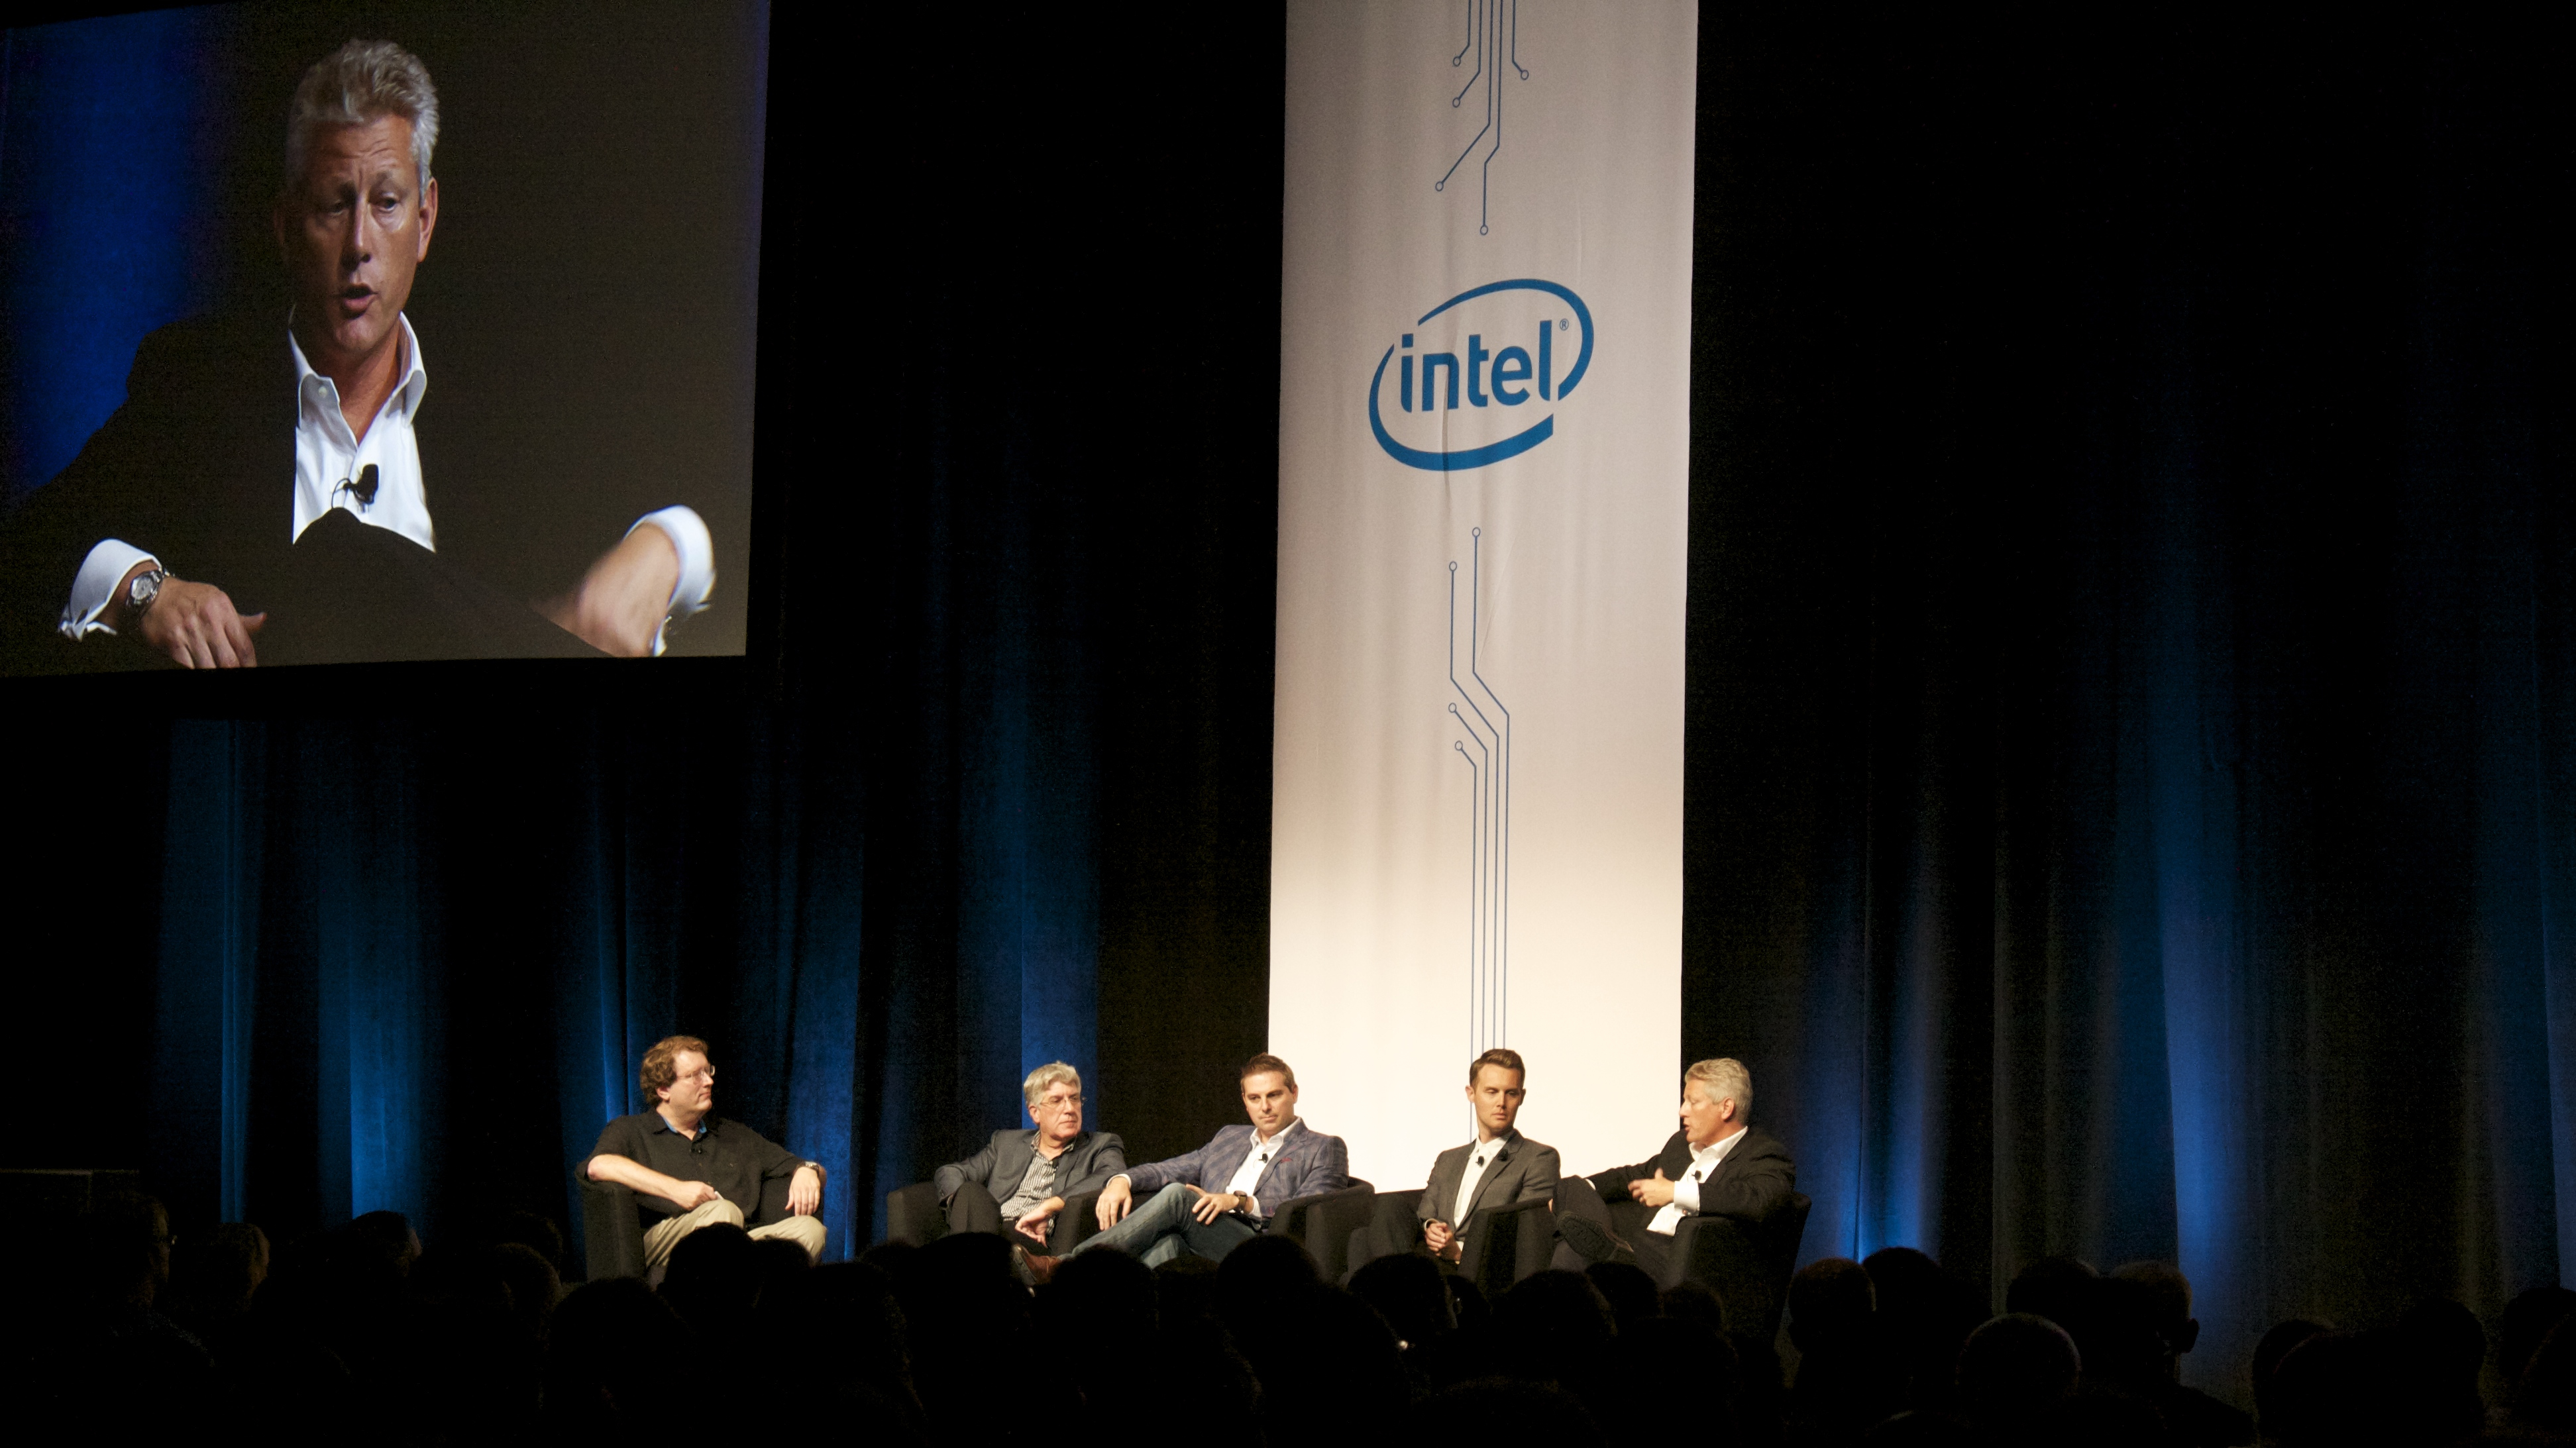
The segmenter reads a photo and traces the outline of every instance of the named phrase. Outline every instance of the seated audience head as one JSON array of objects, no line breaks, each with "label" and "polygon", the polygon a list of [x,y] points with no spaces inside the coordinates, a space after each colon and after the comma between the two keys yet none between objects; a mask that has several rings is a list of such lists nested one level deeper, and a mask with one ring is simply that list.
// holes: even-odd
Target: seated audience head
[{"label": "seated audience head", "polygon": [[269,1273],[271,1251],[266,1234],[255,1224],[234,1222],[218,1224],[193,1234],[186,1245],[172,1250],[173,1296],[186,1301],[199,1315],[234,1319],[248,1313],[255,1294]]},{"label": "seated audience head", "polygon": [[1686,1068],[1681,1113],[1684,1132],[1692,1148],[1707,1147],[1740,1131],[1748,1121],[1753,1087],[1746,1066],[1731,1058],[1714,1058],[1697,1062]]},{"label": "seated audience head", "polygon": [[2396,1329],[2402,1351],[2410,1366],[2411,1395],[2419,1398],[2427,1435],[2453,1436],[2476,1430],[2484,1419],[2478,1380],[2487,1356],[2487,1338],[2475,1315],[2455,1300],[2431,1299],[2410,1308],[2400,1319]]},{"label": "seated audience head", "polygon": [[541,1340],[561,1293],[561,1281],[554,1264],[535,1247],[520,1241],[504,1241],[485,1249],[494,1271],[510,1290],[513,1320],[522,1336],[532,1341]]},{"label": "seated audience head", "polygon": [[1495,1327],[1505,1344],[1517,1377],[1571,1384],[1593,1380],[1605,1363],[1618,1331],[1610,1305],[1585,1275],[1561,1270],[1541,1270],[1502,1294],[1494,1314]]},{"label": "seated audience head", "polygon": [[1715,1290],[1697,1280],[1685,1280],[1661,1291],[1659,1300],[1662,1316],[1697,1322],[1721,1336],[1728,1334],[1727,1312],[1723,1300]]},{"label": "seated audience head", "polygon": [[2310,1338],[2333,1330],[2331,1324],[2305,1319],[2290,1319],[2274,1326],[2259,1339],[2250,1361],[2251,1386],[2258,1423],[2266,1435],[2275,1435],[2275,1380],[2278,1368],[2291,1351]]},{"label": "seated audience head", "polygon": [[1217,1286],[1218,1262],[1186,1252],[1153,1268],[1156,1289],[1158,1325],[1165,1331],[1218,1323]]},{"label": "seated audience head", "polygon": [[712,1082],[714,1073],[706,1042],[693,1036],[673,1035],[656,1042],[644,1055],[638,1075],[645,1099],[678,1125],[692,1126],[713,1108]]},{"label": "seated audience head", "polygon": [[1246,1241],[1225,1256],[1216,1271],[1218,1309],[1227,1326],[1241,1338],[1249,1326],[1275,1314],[1281,1305],[1322,1286],[1320,1269],[1303,1245],[1286,1235],[1262,1235]]},{"label": "seated audience head", "polygon": [[1456,1308],[1445,1287],[1440,1269],[1427,1257],[1418,1253],[1399,1253],[1372,1260],[1351,1274],[1349,1290],[1376,1310],[1406,1347],[1417,1347],[1446,1337],[1457,1329]]},{"label": "seated audience head", "polygon": [[423,1250],[420,1240],[405,1214],[389,1210],[377,1210],[355,1217],[341,1233],[344,1242],[355,1257],[398,1276],[406,1275]]},{"label": "seated audience head", "polygon": [[671,1362],[690,1361],[699,1350],[695,1333],[671,1306],[638,1278],[611,1278],[585,1284],[564,1299],[552,1321],[544,1367],[543,1410],[547,1418],[565,1423],[662,1424],[668,1405],[665,1387]]},{"label": "seated audience head", "polygon": [[2032,1260],[2017,1272],[2006,1290],[2006,1312],[2025,1313],[2044,1317],[2073,1332],[2091,1284],[2101,1276],[2091,1264],[2070,1256],[2048,1256]]},{"label": "seated audience head", "polygon": [[2192,1351],[2201,1328],[2193,1314],[2193,1291],[2188,1277],[2175,1265],[2159,1261],[2143,1260],[2120,1265],[2111,1275],[2118,1279],[2139,1284],[2144,1294],[2140,1301],[2153,1331],[2167,1354],[2177,1358]]},{"label": "seated audience head", "polygon": [[2015,1434],[2076,1392],[2083,1366],[2074,1340],[2060,1325],[2036,1314],[2009,1313],[1991,1320],[1971,1333],[1959,1354],[1956,1380],[1961,1407],[1980,1424],[1999,1434]]},{"label": "seated audience head", "polygon": [[1589,1264],[1583,1272],[1612,1309],[1615,1322],[1623,1333],[1636,1323],[1662,1315],[1660,1296],[1652,1275],[1632,1263],[1613,1261]]},{"label": "seated audience head", "polygon": [[1298,1089],[1292,1068],[1280,1057],[1263,1051],[1249,1058],[1238,1073],[1242,1099],[1248,1118],[1264,1140],[1295,1121]]},{"label": "seated audience head", "polygon": [[2516,1422],[2556,1434],[2576,1434],[2576,1314],[2562,1318],[2544,1337],[2525,1366],[2514,1392],[2512,1415]]},{"label": "seated audience head", "polygon": [[95,1200],[81,1218],[77,1254],[83,1295],[94,1301],[149,1308],[166,1293],[170,1282],[173,1239],[166,1211],[157,1199],[140,1193],[114,1192]]},{"label": "seated audience head", "polygon": [[1618,1346],[1632,1384],[1651,1393],[1686,1392],[1693,1423],[1716,1430],[1711,1436],[1722,1442],[1734,1437],[1746,1385],[1742,1374],[1750,1369],[1728,1338],[1698,1320],[1653,1316],[1621,1324]]},{"label": "seated audience head", "polygon": [[746,1230],[739,1226],[720,1221],[684,1236],[672,1249],[661,1288],[662,1295],[705,1335],[716,1337],[730,1330],[755,1304],[761,1283],[760,1253]]},{"label": "seated audience head", "polygon": [[1874,1286],[1865,1268],[1851,1259],[1829,1258],[1810,1263],[1793,1277],[1789,1291],[1786,1328],[1793,1345],[1803,1354],[1858,1351],[1866,1343],[1876,1306]]},{"label": "seated audience head", "polygon": [[482,1237],[490,1245],[517,1243],[529,1247],[560,1273],[564,1262],[565,1243],[561,1228],[553,1219],[539,1212],[516,1208],[502,1211],[490,1219]]},{"label": "seated audience head", "polygon": [[1483,1137],[1499,1137],[1511,1131],[1525,1099],[1526,1068],[1520,1053],[1506,1048],[1493,1048],[1471,1060],[1465,1092]]},{"label": "seated audience head", "polygon": [[2393,1400],[2393,1391],[2413,1382],[2402,1348],[2394,1332],[2378,1330],[2365,1332],[2324,1332],[2306,1338],[2284,1355],[2274,1373],[2270,1406],[2260,1427],[2283,1445],[2335,1445],[2376,1441],[2389,1433],[2402,1405]]},{"label": "seated audience head", "polygon": [[1036,1068],[1023,1081],[1023,1096],[1028,1115],[1044,1141],[1058,1145],[1070,1143],[1084,1131],[1084,1099],[1082,1081],[1076,1068],[1059,1060]]},{"label": "seated audience head", "polygon": [[1987,1448],[1993,1440],[1966,1419],[1950,1413],[1924,1410],[1908,1410],[1890,1416],[1870,1428],[1861,1440],[1866,1448]]},{"label": "seated audience head", "polygon": [[2549,1332],[2562,1320],[2576,1313],[2576,1291],[2553,1284],[2525,1290],[2506,1305],[2498,1327],[2498,1368],[2508,1390],[2518,1383],[2527,1364]]}]

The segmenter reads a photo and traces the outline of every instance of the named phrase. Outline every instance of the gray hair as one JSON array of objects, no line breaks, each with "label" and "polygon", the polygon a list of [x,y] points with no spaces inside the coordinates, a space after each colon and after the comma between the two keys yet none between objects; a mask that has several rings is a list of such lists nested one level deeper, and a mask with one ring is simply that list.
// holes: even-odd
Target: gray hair
[{"label": "gray hair", "polygon": [[1693,1063],[1685,1072],[1684,1085],[1686,1093],[1690,1082],[1700,1083],[1706,1096],[1713,1102],[1734,1100],[1738,1121],[1749,1117],[1752,1094],[1752,1084],[1748,1070],[1741,1062],[1732,1058],[1714,1058]]},{"label": "gray hair", "polygon": [[431,160],[439,128],[438,98],[426,69],[417,57],[393,42],[351,40],[307,70],[297,88],[290,110],[286,157],[286,183],[292,188],[301,176],[313,136],[326,127],[363,126],[389,115],[403,117],[412,127],[412,148],[420,191],[425,194],[431,179]]},{"label": "gray hair", "polygon": [[1081,1089],[1081,1079],[1077,1070],[1067,1063],[1057,1061],[1038,1067],[1025,1078],[1023,1088],[1025,1103],[1033,1109],[1050,1089],[1059,1084],[1071,1085],[1078,1094]]}]

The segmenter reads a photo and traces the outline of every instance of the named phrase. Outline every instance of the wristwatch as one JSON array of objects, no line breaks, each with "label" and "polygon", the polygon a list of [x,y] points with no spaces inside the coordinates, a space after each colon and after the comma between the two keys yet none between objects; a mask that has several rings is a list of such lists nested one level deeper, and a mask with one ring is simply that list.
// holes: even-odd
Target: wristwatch
[{"label": "wristwatch", "polygon": [[127,589],[127,623],[137,624],[156,598],[161,586],[169,577],[167,571],[156,566],[148,569],[134,577]]}]

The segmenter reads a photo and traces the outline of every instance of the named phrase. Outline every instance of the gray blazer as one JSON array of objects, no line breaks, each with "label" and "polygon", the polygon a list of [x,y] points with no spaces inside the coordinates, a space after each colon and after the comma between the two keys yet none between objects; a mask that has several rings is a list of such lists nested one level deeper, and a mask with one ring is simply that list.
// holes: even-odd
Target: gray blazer
[{"label": "gray blazer", "polygon": [[[983,1148],[964,1161],[940,1166],[934,1174],[935,1192],[943,1206],[970,1180],[984,1187],[998,1202],[1007,1201],[1020,1187],[1036,1155],[1036,1128],[995,1132]],[[1114,1133],[1085,1132],[1070,1143],[1057,1161],[1055,1195],[1067,1199],[1104,1187],[1110,1177],[1127,1170],[1121,1139]]]},{"label": "gray blazer", "polygon": [[[1532,1197],[1553,1199],[1561,1172],[1557,1149],[1525,1138],[1515,1129],[1500,1142],[1502,1155],[1489,1161],[1477,1184],[1465,1218],[1471,1220],[1477,1208],[1507,1206]],[[1436,1158],[1427,1188],[1414,1209],[1419,1222],[1442,1221],[1463,1230],[1467,1221],[1450,1221],[1474,1142],[1444,1151]]]}]

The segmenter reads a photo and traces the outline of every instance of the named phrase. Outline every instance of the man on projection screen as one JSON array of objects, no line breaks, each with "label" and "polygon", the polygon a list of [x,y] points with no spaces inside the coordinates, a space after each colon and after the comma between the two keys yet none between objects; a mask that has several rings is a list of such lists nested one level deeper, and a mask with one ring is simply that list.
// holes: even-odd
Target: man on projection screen
[{"label": "man on projection screen", "polygon": [[1697,1061],[1685,1071],[1680,1128],[1650,1160],[1583,1178],[1566,1178],[1558,1190],[1555,1207],[1560,1238],[1575,1255],[1588,1261],[1632,1260],[1662,1282],[1669,1279],[1672,1246],[1680,1220],[1690,1215],[1722,1215],[1760,1221],[1795,1192],[1795,1167],[1781,1142],[1746,1124],[1753,1090],[1748,1070],[1731,1057]]},{"label": "man on projection screen", "polygon": [[125,402],[11,526],[1,564],[13,610],[34,610],[28,591],[59,604],[58,632],[86,649],[147,650],[192,668],[252,666],[266,649],[274,662],[661,653],[667,621],[702,609],[713,588],[712,539],[693,508],[667,507],[643,516],[558,595],[532,602],[493,588],[438,552],[430,502],[438,483],[418,441],[429,370],[404,308],[439,219],[439,187],[429,168],[439,126],[438,97],[420,60],[392,42],[350,42],[306,71],[291,104],[285,183],[272,219],[293,294],[287,326],[207,318],[163,328],[138,348]]},{"label": "man on projection screen", "polygon": [[1560,1164],[1556,1148],[1521,1137],[1514,1124],[1525,1100],[1526,1064],[1516,1051],[1499,1048],[1484,1052],[1472,1062],[1466,1092],[1476,1123],[1476,1136],[1470,1143],[1443,1151],[1436,1157],[1425,1191],[1414,1207],[1422,1242],[1435,1257],[1452,1264],[1463,1260],[1469,1231],[1480,1208],[1507,1207],[1526,1200],[1553,1198],[1559,1184]]},{"label": "man on projection screen", "polygon": [[[1224,1127],[1198,1152],[1117,1173],[1102,1190],[1096,1208],[1101,1231],[1064,1255],[1110,1246],[1131,1253],[1151,1267],[1190,1253],[1217,1261],[1267,1228],[1279,1207],[1291,1200],[1348,1186],[1346,1145],[1339,1137],[1314,1133],[1296,1114],[1297,1088],[1292,1069],[1279,1057],[1264,1052],[1249,1059],[1239,1074],[1242,1102],[1250,1124]],[[1014,1249],[1028,1277],[1041,1282],[1050,1277],[1060,1259]],[[1134,1201],[1139,1192],[1152,1194],[1140,1208]]]}]

